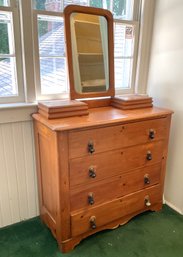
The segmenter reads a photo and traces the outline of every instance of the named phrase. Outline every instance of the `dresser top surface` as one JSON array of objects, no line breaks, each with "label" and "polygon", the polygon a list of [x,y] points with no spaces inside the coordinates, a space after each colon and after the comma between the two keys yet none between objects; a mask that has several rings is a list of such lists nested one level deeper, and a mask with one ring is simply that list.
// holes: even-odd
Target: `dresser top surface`
[{"label": "dresser top surface", "polygon": [[104,107],[89,109],[89,115],[80,116],[76,117],[71,117],[56,119],[49,120],[37,113],[33,114],[33,118],[53,130],[58,131],[62,131],[83,128],[98,127],[106,125],[115,125],[130,122],[143,120],[157,118],[164,117],[173,113],[171,110],[156,107],[139,109],[131,110],[122,110],[109,106],[111,107]]}]

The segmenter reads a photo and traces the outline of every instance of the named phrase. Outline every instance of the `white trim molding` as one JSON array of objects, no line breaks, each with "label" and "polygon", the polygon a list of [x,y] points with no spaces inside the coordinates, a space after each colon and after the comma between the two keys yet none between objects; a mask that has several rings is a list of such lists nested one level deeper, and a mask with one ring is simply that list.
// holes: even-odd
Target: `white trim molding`
[{"label": "white trim molding", "polygon": [[183,215],[183,212],[173,204],[168,201],[167,202],[165,198],[165,204],[167,205],[174,210],[180,214]]},{"label": "white trim molding", "polygon": [[18,103],[16,104],[0,104],[0,124],[9,123],[19,122],[24,121],[28,121],[32,120],[32,115],[33,113],[37,113],[37,103],[33,103],[29,104],[25,103]]},{"label": "white trim molding", "polygon": [[35,78],[34,71],[34,62],[33,55],[34,51],[33,46],[33,41],[32,20],[32,10],[32,1],[26,0],[21,0],[20,3],[20,17],[22,46],[23,59],[23,70],[25,97],[25,101],[28,102],[34,102],[36,98]]}]

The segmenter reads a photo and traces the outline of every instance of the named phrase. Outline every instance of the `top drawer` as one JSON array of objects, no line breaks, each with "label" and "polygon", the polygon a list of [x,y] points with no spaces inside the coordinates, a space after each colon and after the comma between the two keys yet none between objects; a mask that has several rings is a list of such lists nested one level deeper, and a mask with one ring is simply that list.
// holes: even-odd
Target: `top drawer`
[{"label": "top drawer", "polygon": [[69,132],[69,157],[70,159],[92,154],[98,153],[111,150],[117,149],[123,147],[135,145],[162,139],[166,137],[166,131],[168,124],[167,118],[160,118],[162,119],[157,119],[126,124],[95,129],[90,129],[86,130]]}]

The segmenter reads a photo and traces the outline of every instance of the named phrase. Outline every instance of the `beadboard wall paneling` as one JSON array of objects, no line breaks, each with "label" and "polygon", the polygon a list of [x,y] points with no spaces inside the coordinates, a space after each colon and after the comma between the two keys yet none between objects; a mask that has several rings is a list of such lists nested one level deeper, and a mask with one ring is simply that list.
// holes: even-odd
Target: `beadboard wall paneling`
[{"label": "beadboard wall paneling", "polygon": [[8,225],[27,219],[31,218],[39,214],[38,205],[36,172],[35,163],[34,143],[33,134],[33,128],[32,121],[24,121],[22,122],[16,122],[12,123],[0,124],[0,226],[2,227]]}]

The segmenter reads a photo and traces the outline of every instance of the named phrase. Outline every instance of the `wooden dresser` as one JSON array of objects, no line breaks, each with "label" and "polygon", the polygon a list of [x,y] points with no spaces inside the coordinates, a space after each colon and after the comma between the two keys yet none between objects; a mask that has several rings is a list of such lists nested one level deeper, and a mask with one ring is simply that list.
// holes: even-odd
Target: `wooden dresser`
[{"label": "wooden dresser", "polygon": [[162,205],[163,190],[171,115],[171,111],[154,107],[150,108],[131,110],[121,110],[110,106],[90,109],[88,116],[66,118],[49,120],[38,114],[33,115],[34,121],[38,176],[39,186],[40,208],[41,218],[51,230],[63,252],[68,252],[84,238],[99,231],[110,228],[115,228],[127,222],[133,217],[138,214],[148,210],[157,211],[161,209]]}]

